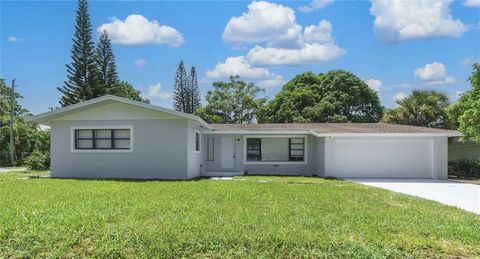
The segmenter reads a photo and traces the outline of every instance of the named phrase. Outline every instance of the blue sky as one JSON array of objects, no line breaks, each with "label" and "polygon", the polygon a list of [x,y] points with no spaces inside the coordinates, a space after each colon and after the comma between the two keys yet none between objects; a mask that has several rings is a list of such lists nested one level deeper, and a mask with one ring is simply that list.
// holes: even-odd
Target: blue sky
[{"label": "blue sky", "polygon": [[[471,64],[480,60],[480,0],[450,1],[422,0],[416,1],[384,0],[362,1],[314,0],[310,1],[253,2],[247,1],[165,1],[89,1],[89,8],[96,40],[98,27],[107,30],[113,41],[120,78],[131,83],[155,104],[171,108],[172,87],[176,67],[182,58],[188,66],[195,65],[199,74],[201,93],[207,93],[213,81],[225,79],[228,74],[237,73],[245,79],[266,88],[264,95],[271,98],[281,89],[281,85],[303,71],[325,72],[334,69],[344,69],[353,72],[377,90],[384,107],[394,107],[394,98],[400,98],[415,88],[434,88],[445,92],[455,101],[458,94],[470,88],[467,79],[471,72]],[[22,104],[34,113],[44,112],[50,107],[58,106],[60,94],[56,89],[66,78],[65,64],[69,63],[77,2],[74,1],[0,1],[0,77],[10,82],[12,78],[17,78],[18,90],[24,97]]]}]

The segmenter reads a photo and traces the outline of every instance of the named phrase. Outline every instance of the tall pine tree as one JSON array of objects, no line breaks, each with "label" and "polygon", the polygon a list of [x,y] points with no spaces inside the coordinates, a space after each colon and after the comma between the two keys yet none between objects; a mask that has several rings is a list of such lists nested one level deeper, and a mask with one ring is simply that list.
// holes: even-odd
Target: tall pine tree
[{"label": "tall pine tree", "polygon": [[188,79],[183,61],[181,61],[177,69],[176,74],[174,85],[173,108],[177,111],[183,112],[187,112],[189,99],[188,98]]},{"label": "tall pine tree", "polygon": [[73,39],[73,46],[71,52],[72,63],[66,65],[67,71],[67,79],[62,87],[57,88],[63,95],[59,101],[62,106],[66,106],[103,95],[105,90],[98,77],[100,77],[96,62],[94,44],[92,40],[92,27],[88,11],[88,5],[87,0],[79,0],[78,4],[78,8],[76,12],[76,24]]},{"label": "tall pine tree", "polygon": [[191,71],[189,77],[189,88],[188,95],[189,101],[188,108],[187,112],[193,114],[196,110],[201,104],[200,93],[198,85],[198,82],[196,70],[195,66],[192,66]]},{"label": "tall pine tree", "polygon": [[96,59],[97,67],[100,73],[100,79],[102,84],[104,85],[105,91],[108,94],[116,94],[118,85],[119,85],[119,80],[116,68],[115,57],[113,53],[111,42],[107,32],[103,31],[100,35],[99,41],[96,47]]}]

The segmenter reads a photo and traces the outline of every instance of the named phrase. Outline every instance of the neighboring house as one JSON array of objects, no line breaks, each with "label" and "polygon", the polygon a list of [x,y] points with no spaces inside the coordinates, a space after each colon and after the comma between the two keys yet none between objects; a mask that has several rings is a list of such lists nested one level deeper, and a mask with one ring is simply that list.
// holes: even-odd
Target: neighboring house
[{"label": "neighboring house", "polygon": [[206,175],[215,176],[226,176],[240,174],[310,175],[338,177],[415,178],[447,179],[448,138],[461,135],[456,131],[379,123],[320,123],[298,124],[208,124],[196,116],[113,96],[104,96],[94,99],[34,116],[30,120],[51,127],[51,177],[101,178],[188,179]]}]

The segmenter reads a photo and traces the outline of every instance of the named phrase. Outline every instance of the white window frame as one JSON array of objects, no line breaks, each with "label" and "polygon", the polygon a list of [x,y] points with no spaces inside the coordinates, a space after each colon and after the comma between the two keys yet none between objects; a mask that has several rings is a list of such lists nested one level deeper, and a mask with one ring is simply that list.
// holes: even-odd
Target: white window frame
[{"label": "white window frame", "polygon": [[[133,147],[134,143],[133,136],[133,128],[132,124],[127,126],[71,126],[71,133],[70,137],[71,141],[71,152],[74,153],[129,153],[133,152]],[[78,129],[89,129],[93,130],[100,129],[129,129],[130,131],[130,148],[128,149],[75,149],[75,130],[77,130]]]},{"label": "white window frame", "polygon": [[[244,164],[307,164],[308,162],[308,150],[307,137],[309,136],[301,135],[245,135],[244,138],[244,145],[243,149],[244,155]],[[304,138],[304,161],[247,161],[247,139],[249,138],[300,138]]]},{"label": "white window frame", "polygon": [[[202,135],[200,131],[196,130],[194,130],[194,140],[193,138],[194,142],[193,143],[194,153],[200,154],[201,152],[202,142],[201,144]],[[198,144],[199,142],[198,146],[198,150],[196,150],[196,135],[198,132],[199,139]]]}]

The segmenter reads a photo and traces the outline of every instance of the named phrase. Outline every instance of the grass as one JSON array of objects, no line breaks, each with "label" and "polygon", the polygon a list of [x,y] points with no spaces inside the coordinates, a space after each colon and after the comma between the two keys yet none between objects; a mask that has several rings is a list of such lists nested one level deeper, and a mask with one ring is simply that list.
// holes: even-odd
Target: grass
[{"label": "grass", "polygon": [[471,213],[429,201],[345,181],[305,177],[246,177],[228,181],[197,180],[193,181],[126,181],[104,180],[74,180],[34,178],[26,180],[18,179],[46,173],[0,173],[0,257],[165,257],[332,257],[480,257],[480,217]]}]

